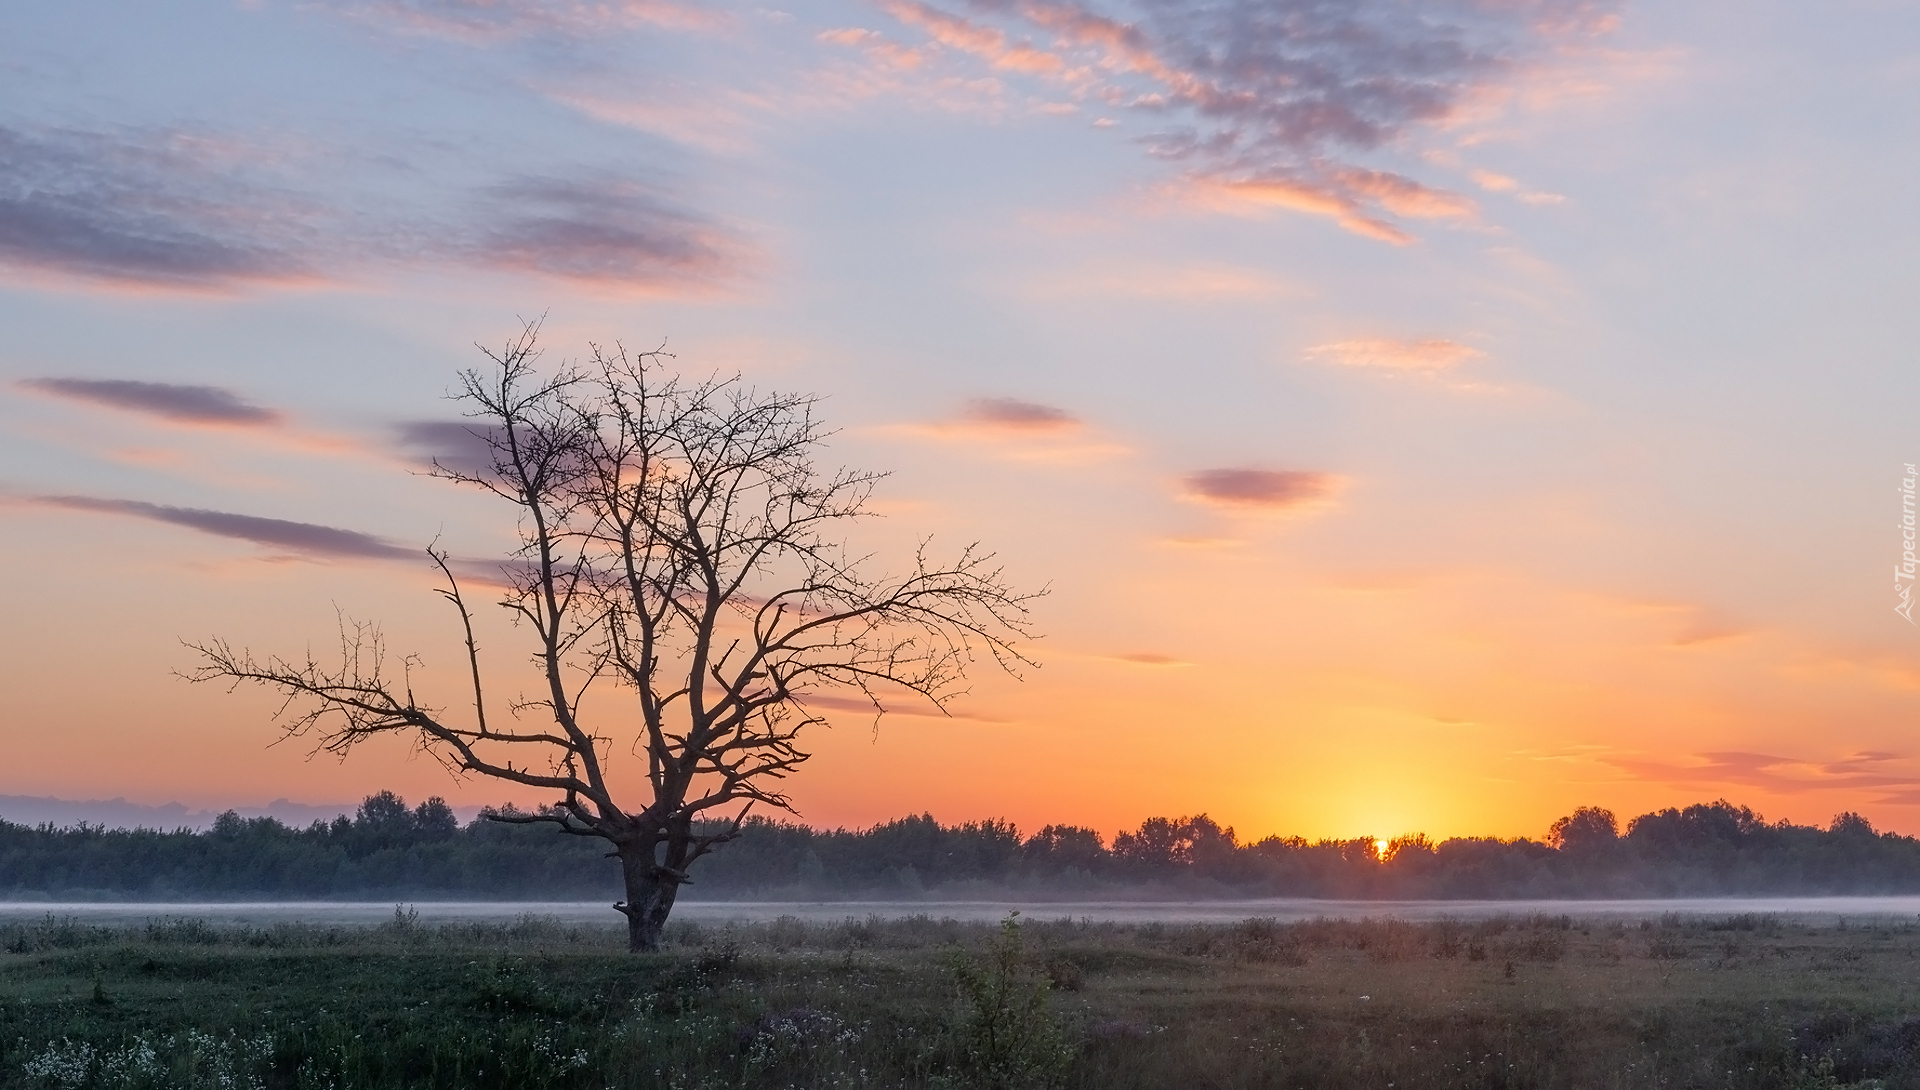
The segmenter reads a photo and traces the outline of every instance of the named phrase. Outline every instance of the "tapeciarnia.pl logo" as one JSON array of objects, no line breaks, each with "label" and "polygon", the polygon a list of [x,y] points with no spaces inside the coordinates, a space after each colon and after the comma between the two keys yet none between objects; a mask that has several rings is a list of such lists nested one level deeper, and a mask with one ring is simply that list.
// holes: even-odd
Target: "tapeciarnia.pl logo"
[{"label": "tapeciarnia.pl logo", "polygon": [[1896,612],[1913,624],[1913,589],[1916,576],[1916,519],[1915,496],[1916,478],[1920,476],[1914,463],[1906,463],[1904,467],[1904,474],[1899,491],[1902,503],[1902,514],[1900,525],[1902,536],[1902,561],[1895,566]]}]

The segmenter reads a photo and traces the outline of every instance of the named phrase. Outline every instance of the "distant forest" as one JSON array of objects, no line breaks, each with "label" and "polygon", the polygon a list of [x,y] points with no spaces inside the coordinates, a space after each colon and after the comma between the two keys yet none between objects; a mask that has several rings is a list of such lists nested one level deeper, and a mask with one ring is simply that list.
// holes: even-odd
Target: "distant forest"
[{"label": "distant forest", "polygon": [[[1370,899],[1589,898],[1782,894],[1920,893],[1920,839],[1877,831],[1856,813],[1841,814],[1826,828],[1767,822],[1748,808],[1720,801],[1639,815],[1621,827],[1611,812],[1585,807],[1554,823],[1545,840],[1402,837],[1380,849],[1374,841],[1269,837],[1249,844],[1207,817],[1154,818],[1108,842],[1093,829],[1051,824],[1028,837],[1012,824],[992,820],[944,826],[925,814],[850,832],[751,818],[737,839],[695,865],[683,899],[879,899],[1023,897],[1037,899],[1290,897]],[[617,899],[618,872],[600,840],[562,835],[551,826],[502,824],[482,818],[464,826],[438,797],[411,807],[390,791],[365,798],[355,815],[296,829],[269,817],[245,819],[229,811],[207,832],[0,823],[0,897],[11,899],[441,899],[528,900]]]}]

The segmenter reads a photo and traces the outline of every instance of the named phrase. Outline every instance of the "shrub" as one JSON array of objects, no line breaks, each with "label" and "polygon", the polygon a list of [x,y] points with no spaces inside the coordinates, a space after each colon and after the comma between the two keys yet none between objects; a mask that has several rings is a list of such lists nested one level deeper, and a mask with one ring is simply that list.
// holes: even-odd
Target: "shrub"
[{"label": "shrub", "polygon": [[980,1090],[1042,1090],[1060,1085],[1074,1056],[1048,1004],[1049,976],[1036,970],[1027,958],[1017,911],[1003,921],[998,934],[988,941],[983,959],[957,953],[953,962],[962,999],[957,1036],[963,1085]]}]

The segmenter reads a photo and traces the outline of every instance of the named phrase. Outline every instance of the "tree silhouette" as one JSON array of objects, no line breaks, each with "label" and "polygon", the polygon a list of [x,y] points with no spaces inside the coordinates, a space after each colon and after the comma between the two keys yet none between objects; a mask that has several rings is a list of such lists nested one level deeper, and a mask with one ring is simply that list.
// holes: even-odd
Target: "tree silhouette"
[{"label": "tree silhouette", "polygon": [[1598,807],[1580,807],[1570,814],[1557,819],[1548,830],[1547,843],[1554,848],[1575,852],[1589,851],[1614,843],[1618,838],[1618,821],[1611,811]]},{"label": "tree silhouette", "polygon": [[[407,674],[417,659],[390,660],[376,626],[343,623],[339,664],[255,657],[218,639],[193,646],[203,659],[192,680],[260,683],[287,695],[284,728],[340,755],[375,735],[405,734],[455,770],[557,793],[539,812],[497,811],[497,821],[551,823],[568,833],[605,839],[622,866],[631,949],[654,950],[690,865],[734,836],[754,805],[793,809],[779,782],[808,757],[800,736],[823,719],[810,700],[832,689],[856,694],[878,715],[906,696],[944,706],[980,653],[1010,672],[1022,664],[1029,593],[1010,588],[990,554],[971,546],[941,563],[922,546],[903,576],[876,576],[841,544],[838,529],[863,514],[879,473],[819,469],[813,461],[828,433],[816,418],[814,396],[751,391],[736,378],[689,382],[670,374],[663,353],[593,352],[591,366],[538,375],[535,323],[490,357],[494,367],[462,374],[462,398],[487,457],[435,462],[436,475],[486,491],[517,509],[521,547],[502,569],[507,587],[500,602],[532,638],[537,695],[512,702],[505,721],[490,701],[470,609],[448,553],[429,548],[463,630],[472,687],[470,712],[457,717],[416,702]],[[628,693],[637,727],[622,733],[619,715],[582,719],[583,698],[608,686]],[[645,780],[636,793],[608,769],[615,751],[628,747],[645,758]]]}]

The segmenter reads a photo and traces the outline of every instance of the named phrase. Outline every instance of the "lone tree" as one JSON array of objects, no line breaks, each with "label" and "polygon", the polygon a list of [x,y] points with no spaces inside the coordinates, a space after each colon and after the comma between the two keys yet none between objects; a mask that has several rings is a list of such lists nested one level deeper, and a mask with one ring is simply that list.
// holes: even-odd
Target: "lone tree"
[{"label": "lone tree", "polygon": [[[532,638],[537,689],[504,705],[492,699],[457,561],[435,546],[426,550],[446,581],[439,593],[459,615],[472,682],[471,709],[457,714],[416,701],[410,679],[418,657],[389,658],[375,625],[343,622],[339,662],[256,657],[219,639],[191,645],[202,657],[190,680],[259,683],[286,696],[280,719],[287,736],[311,736],[319,749],[343,755],[363,740],[386,734],[406,735],[453,770],[558,793],[544,809],[490,811],[493,820],[553,824],[566,833],[606,839],[623,870],[630,949],[654,950],[691,864],[732,837],[755,805],[794,809],[779,781],[808,758],[801,735],[824,719],[811,700],[834,690],[861,697],[879,716],[893,699],[912,696],[944,707],[980,654],[1011,672],[1029,661],[1019,647],[1033,593],[1010,588],[990,554],[971,546],[944,563],[932,559],[924,542],[904,575],[876,576],[839,541],[839,526],[862,515],[879,473],[822,470],[814,461],[826,436],[812,396],[757,392],[735,379],[689,382],[672,375],[661,353],[593,352],[590,364],[542,377],[536,369],[536,324],[489,356],[492,369],[462,373],[462,399],[487,458],[435,461],[434,475],[484,490],[518,508],[520,546],[501,568],[505,589],[499,603]],[[646,783],[613,781],[616,746],[645,758]],[[584,716],[588,693],[612,685],[632,700],[600,701]]]}]

